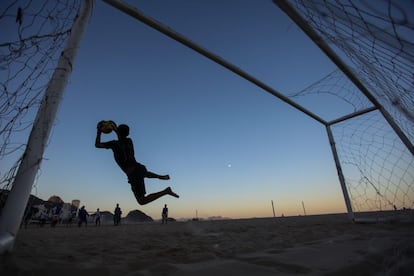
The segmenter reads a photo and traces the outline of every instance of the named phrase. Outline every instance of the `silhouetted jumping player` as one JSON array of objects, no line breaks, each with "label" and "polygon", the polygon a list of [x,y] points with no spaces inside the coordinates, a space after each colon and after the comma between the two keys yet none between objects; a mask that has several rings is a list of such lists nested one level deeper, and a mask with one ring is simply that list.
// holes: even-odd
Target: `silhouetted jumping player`
[{"label": "silhouetted jumping player", "polygon": [[169,175],[161,175],[148,171],[145,166],[139,163],[135,160],[133,143],[131,139],[127,137],[129,134],[129,128],[126,124],[122,124],[113,130],[117,133],[118,139],[106,142],[101,142],[101,129],[97,126],[97,133],[95,145],[98,148],[112,149],[114,156],[116,162],[123,171],[124,171],[128,178],[128,182],[131,184],[131,188],[139,204],[144,205],[153,201],[165,195],[170,195],[178,198],[179,196],[169,187],[159,192],[146,195],[146,192],[144,178],[156,178],[164,180],[168,180],[170,179]]}]

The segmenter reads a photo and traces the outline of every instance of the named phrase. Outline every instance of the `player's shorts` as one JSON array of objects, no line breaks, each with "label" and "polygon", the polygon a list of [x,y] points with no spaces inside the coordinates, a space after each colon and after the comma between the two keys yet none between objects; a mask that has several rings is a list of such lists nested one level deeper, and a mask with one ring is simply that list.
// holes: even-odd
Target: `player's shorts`
[{"label": "player's shorts", "polygon": [[147,173],[147,170],[145,166],[141,164],[137,163],[133,171],[129,174],[128,175],[128,181],[131,185],[131,188],[136,198],[136,199],[140,198],[146,194],[145,184],[144,179]]}]

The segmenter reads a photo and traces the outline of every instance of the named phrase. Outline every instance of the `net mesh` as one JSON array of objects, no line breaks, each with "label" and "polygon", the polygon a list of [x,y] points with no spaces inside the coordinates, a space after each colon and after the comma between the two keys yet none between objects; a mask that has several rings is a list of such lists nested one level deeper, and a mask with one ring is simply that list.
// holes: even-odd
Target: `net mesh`
[{"label": "net mesh", "polygon": [[[413,16],[414,4],[409,1],[355,1],[343,0],[337,1],[305,0],[288,1],[294,8],[355,74],[359,80],[382,106],[389,112],[394,120],[412,144],[414,140],[414,31]],[[414,159],[412,154],[389,125],[379,111],[371,111],[376,108],[340,71],[335,71],[323,79],[300,91],[289,96],[318,113],[328,121],[342,116],[360,112],[364,114],[333,124],[332,128],[338,153],[354,211],[358,212],[383,210],[410,209],[414,208]],[[321,103],[332,101],[332,97],[341,103],[344,108],[334,113],[327,111],[323,114],[325,108],[312,106],[312,102]]]},{"label": "net mesh", "polygon": [[17,1],[2,1],[0,8],[0,23],[3,31],[0,37],[0,77],[1,81],[0,90],[0,160],[15,160],[8,164],[4,161],[0,175],[0,188],[9,190],[17,168],[21,159],[21,155],[25,148],[27,138],[48,83],[56,67],[57,63],[69,34],[80,5],[80,0],[53,1],[55,0],[31,1],[15,0]]},{"label": "net mesh", "polygon": [[364,85],[375,97],[393,116],[410,140],[414,142],[414,17],[414,13],[410,12],[414,9],[414,3],[410,1],[354,1],[348,0],[334,1],[312,0],[310,1],[294,1],[294,6],[312,28],[332,47],[355,72],[355,74]]},{"label": "net mesh", "polygon": [[375,111],[343,122],[333,127],[333,131],[335,135],[337,148],[339,153],[354,211],[360,212],[365,211],[378,211],[400,209],[411,209],[414,205],[414,158],[402,143],[378,111]]}]

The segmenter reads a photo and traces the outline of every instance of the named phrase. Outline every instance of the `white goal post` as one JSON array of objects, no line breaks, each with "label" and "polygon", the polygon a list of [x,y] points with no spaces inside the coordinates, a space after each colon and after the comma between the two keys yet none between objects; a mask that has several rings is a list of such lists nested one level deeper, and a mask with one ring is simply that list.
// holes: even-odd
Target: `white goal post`
[{"label": "white goal post", "polygon": [[55,120],[56,114],[72,69],[73,62],[78,49],[83,34],[92,12],[93,0],[83,0],[78,14],[74,21],[72,29],[60,58],[57,66],[50,80],[34,122],[25,151],[6,202],[1,212],[0,221],[0,254],[7,252],[12,250],[14,243],[32,188],[33,183],[38,172],[49,136]]}]

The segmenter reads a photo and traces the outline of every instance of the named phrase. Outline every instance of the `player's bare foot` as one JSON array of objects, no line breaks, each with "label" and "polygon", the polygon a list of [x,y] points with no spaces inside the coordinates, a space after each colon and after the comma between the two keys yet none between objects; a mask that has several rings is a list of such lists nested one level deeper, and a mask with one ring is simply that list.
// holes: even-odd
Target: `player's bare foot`
[{"label": "player's bare foot", "polygon": [[170,178],[170,176],[168,175],[162,175],[158,178],[164,180],[169,180]]},{"label": "player's bare foot", "polygon": [[179,198],[179,195],[173,192],[171,188],[169,187],[165,189],[166,193],[174,197]]}]

